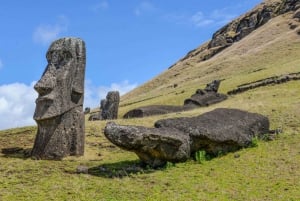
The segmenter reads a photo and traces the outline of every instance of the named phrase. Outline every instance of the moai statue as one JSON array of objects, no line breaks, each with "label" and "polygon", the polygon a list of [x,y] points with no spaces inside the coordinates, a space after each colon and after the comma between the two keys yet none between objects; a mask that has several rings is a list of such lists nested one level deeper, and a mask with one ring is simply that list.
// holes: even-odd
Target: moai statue
[{"label": "moai statue", "polygon": [[84,81],[86,58],[85,42],[78,38],[63,38],[53,42],[47,52],[46,56],[48,64],[41,78],[33,88],[40,94],[36,100],[36,107],[33,119],[38,123],[38,129],[34,145],[31,153],[33,158],[40,159],[50,159],[59,160],[66,156],[71,155],[79,156],[84,154],[84,142],[85,138],[84,131],[84,115],[83,110],[84,88]]},{"label": "moai statue", "polygon": [[217,93],[219,88],[220,84],[221,81],[219,80],[216,80],[212,81],[213,82],[207,84],[206,88],[204,90],[207,92],[213,92]]},{"label": "moai statue", "polygon": [[101,111],[101,116],[103,120],[112,119],[117,119],[118,117],[118,110],[120,99],[119,92],[117,91],[110,91],[112,92],[108,92],[108,93],[105,100],[102,100],[101,103],[102,110]]}]

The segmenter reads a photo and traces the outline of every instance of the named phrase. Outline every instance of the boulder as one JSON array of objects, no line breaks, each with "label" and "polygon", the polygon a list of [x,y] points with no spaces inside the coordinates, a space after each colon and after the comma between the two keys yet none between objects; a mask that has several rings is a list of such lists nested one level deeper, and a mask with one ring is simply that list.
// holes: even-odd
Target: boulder
[{"label": "boulder", "polygon": [[126,150],[136,153],[143,162],[153,167],[158,167],[164,165],[167,161],[174,162],[182,162],[186,160],[199,150],[205,150],[209,155],[216,156],[221,153],[223,154],[228,152],[237,150],[241,148],[250,146],[254,137],[262,137],[269,132],[269,122],[268,118],[262,115],[248,112],[236,109],[226,109],[222,108],[194,117],[190,117],[176,118],[159,120],[155,124],[155,128],[147,128],[139,126],[124,126],[109,122],[106,126],[104,132],[105,136],[114,144]]},{"label": "boulder", "polygon": [[165,165],[167,161],[176,162],[181,162],[185,161],[190,157],[190,153],[189,136],[182,132],[176,129],[170,128],[147,128],[139,126],[126,126],[118,125],[112,122],[108,122],[106,126],[104,132],[105,136],[114,144],[125,150],[131,151],[135,152],[140,159],[145,163],[153,167],[159,167]]},{"label": "boulder", "polygon": [[251,144],[253,137],[262,137],[269,132],[269,121],[267,117],[256,113],[251,113],[236,109],[231,109],[219,108],[196,117],[186,118],[187,117],[160,120],[155,123],[155,128],[175,128],[189,135],[191,139],[191,152],[195,152],[198,150],[205,150],[209,154],[216,155],[221,152],[225,153],[230,151],[234,151],[240,148],[249,146]]}]

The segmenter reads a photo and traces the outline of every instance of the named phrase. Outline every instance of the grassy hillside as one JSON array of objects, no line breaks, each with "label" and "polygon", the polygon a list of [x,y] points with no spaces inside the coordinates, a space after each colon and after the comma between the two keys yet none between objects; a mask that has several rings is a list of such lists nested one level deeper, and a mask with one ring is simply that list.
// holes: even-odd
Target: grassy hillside
[{"label": "grassy hillside", "polygon": [[[253,112],[257,112],[269,117],[272,129],[280,128],[284,131],[276,137],[275,141],[268,142],[259,141],[258,146],[222,156],[200,164],[196,161],[191,160],[185,163],[169,164],[166,168],[158,170],[146,169],[141,169],[136,166],[138,159],[136,155],[122,150],[111,144],[102,134],[107,121],[86,121],[86,142],[85,155],[81,157],[69,157],[61,161],[39,161],[30,159],[29,154],[32,147],[37,127],[26,127],[0,131],[0,200],[111,200],[248,200],[300,200],[300,81],[291,81],[286,83],[258,88],[237,95],[231,96],[225,101],[211,106],[190,111],[136,119],[119,119],[115,121],[120,124],[137,125],[152,127],[154,122],[159,119],[172,117],[193,116],[221,107],[228,108],[237,108]],[[208,60],[200,62],[197,56],[189,57],[177,63],[172,67],[150,81],[122,97],[120,112],[120,117],[130,109],[146,105],[159,104],[182,105],[185,98],[189,97],[198,88],[203,88],[206,84],[214,79],[224,79],[221,84],[220,92],[225,93],[241,84],[272,76],[300,71],[300,28],[291,29],[289,24],[292,20],[290,13],[276,17],[247,36]],[[77,174],[76,170],[79,165],[89,167],[89,174]]]}]

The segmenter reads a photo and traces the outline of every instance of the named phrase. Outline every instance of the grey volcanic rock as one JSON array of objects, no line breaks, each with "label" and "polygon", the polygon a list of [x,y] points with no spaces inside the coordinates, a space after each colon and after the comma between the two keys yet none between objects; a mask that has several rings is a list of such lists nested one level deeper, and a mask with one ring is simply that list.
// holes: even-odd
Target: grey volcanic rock
[{"label": "grey volcanic rock", "polygon": [[112,122],[108,122],[106,126],[104,132],[105,136],[114,144],[126,150],[135,152],[142,161],[149,165],[153,167],[157,167],[165,165],[166,161],[177,162],[181,162],[185,161],[190,157],[190,153],[189,136],[180,131],[176,129],[168,128],[148,128],[136,126],[124,126],[118,125]]},{"label": "grey volcanic rock", "polygon": [[209,106],[209,105],[217,103],[223,101],[227,99],[227,96],[223,94],[212,92],[207,92],[203,90],[197,90],[196,93],[191,96],[191,98],[189,98],[184,101],[184,105],[186,106],[190,105],[194,105],[202,107]]},{"label": "grey volcanic rock", "polygon": [[193,107],[188,107],[190,106],[185,107],[181,106],[163,105],[152,105],[150,106],[146,106],[134,109],[127,112],[123,117],[124,118],[139,118],[149,116],[166,114],[168,113],[185,111],[191,109],[195,108]]},{"label": "grey volcanic rock", "polygon": [[103,99],[101,102],[101,107],[102,111],[101,112],[101,116],[103,120],[113,119],[117,119],[118,117],[118,111],[120,99],[120,96],[118,91],[110,91],[112,92],[108,92],[105,102]]},{"label": "grey volcanic rock", "polygon": [[213,82],[207,84],[206,88],[204,90],[207,92],[213,92],[217,93],[221,82],[220,80],[216,80],[212,81]]},{"label": "grey volcanic rock", "polygon": [[215,80],[208,84],[204,90],[200,89],[197,90],[195,94],[191,96],[191,98],[186,99],[183,106],[163,105],[153,105],[136,108],[127,112],[123,117],[124,118],[139,118],[149,116],[166,114],[169,113],[185,111],[197,108],[197,107],[201,107],[208,106],[212,104],[220,102],[227,99],[227,96],[223,94],[217,93],[218,90],[220,85],[221,80]]},{"label": "grey volcanic rock", "polygon": [[83,109],[84,87],[84,82],[86,55],[85,44],[81,39],[75,38],[63,38],[53,42],[48,50],[46,55],[48,64],[41,78],[34,87],[39,95],[36,101],[36,106],[34,118],[38,125],[38,129],[32,152],[32,157],[39,159],[61,159],[66,156],[71,155],[84,155],[84,116]]},{"label": "grey volcanic rock", "polygon": [[196,117],[186,118],[177,118],[160,120],[155,123],[155,128],[175,128],[189,135],[191,139],[191,152],[203,149],[209,154],[216,155],[220,152],[225,153],[230,151],[234,151],[240,148],[249,146],[253,137],[262,137],[269,132],[269,122],[268,118],[262,115],[248,112],[236,109],[231,109],[219,108]]},{"label": "grey volcanic rock", "polygon": [[200,89],[197,90],[196,93],[191,96],[191,98],[189,98],[184,101],[184,105],[186,106],[190,105],[194,105],[202,107],[206,106],[223,101],[227,99],[227,96],[223,94],[217,93],[218,90],[220,85],[220,80],[214,80],[214,81],[208,84],[204,90]]},{"label": "grey volcanic rock", "polygon": [[182,162],[186,160],[199,150],[204,150],[209,154],[217,156],[220,153],[225,153],[237,150],[243,147],[247,147],[251,144],[253,137],[265,137],[264,135],[269,133],[269,122],[268,118],[256,113],[251,113],[235,109],[224,109],[220,108],[196,117],[186,118],[177,118],[160,120],[155,123],[155,128],[147,128],[139,126],[122,126],[111,122],[107,124],[104,133],[109,140],[116,145],[126,150],[135,152],[143,162],[151,166],[156,167],[164,165],[167,161],[176,162]]}]

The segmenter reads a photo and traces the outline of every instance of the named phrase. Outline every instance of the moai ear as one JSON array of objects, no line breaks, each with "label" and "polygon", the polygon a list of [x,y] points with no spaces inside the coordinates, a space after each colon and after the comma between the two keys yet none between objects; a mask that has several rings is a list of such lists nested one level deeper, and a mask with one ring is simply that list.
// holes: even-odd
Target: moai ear
[{"label": "moai ear", "polygon": [[75,75],[73,79],[72,89],[71,98],[72,102],[78,104],[82,104],[83,102],[84,88],[84,84],[85,66],[86,62],[85,53],[85,44],[84,42],[80,40],[80,42],[76,43],[75,47],[76,57],[76,70]]}]

